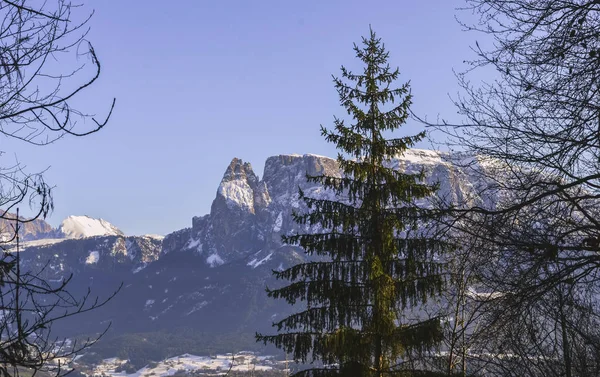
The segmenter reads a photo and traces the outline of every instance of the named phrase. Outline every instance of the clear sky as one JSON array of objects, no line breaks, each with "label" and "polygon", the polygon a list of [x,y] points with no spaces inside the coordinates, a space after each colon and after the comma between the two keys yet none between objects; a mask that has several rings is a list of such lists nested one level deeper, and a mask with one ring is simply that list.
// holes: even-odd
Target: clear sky
[{"label": "clear sky", "polygon": [[[291,153],[312,153],[335,156],[336,150],[321,138],[318,125],[330,126],[334,115],[344,115],[332,83],[331,74],[338,74],[340,65],[353,66],[356,62],[351,45],[369,32],[369,23],[383,40],[390,53],[391,65],[401,67],[401,82],[410,80],[414,97],[413,111],[433,119],[439,116],[452,117],[456,112],[449,98],[459,90],[452,69],[461,71],[477,35],[463,32],[455,19],[462,0],[408,1],[305,0],[301,1],[264,0],[248,1],[212,0],[142,1],[86,0],[83,8],[95,11],[88,39],[93,43],[103,67],[101,79],[76,102],[87,110],[103,114],[114,96],[118,99],[111,121],[102,132],[83,138],[67,138],[47,147],[30,147],[3,141],[6,151],[15,151],[30,172],[50,167],[45,177],[55,187],[55,210],[48,221],[55,226],[70,214],[105,218],[128,234],[165,234],[191,225],[191,217],[208,213],[222,175],[233,156],[249,161],[261,177],[265,159],[273,155]],[[409,134],[419,132],[423,127],[413,122],[407,126]]]}]

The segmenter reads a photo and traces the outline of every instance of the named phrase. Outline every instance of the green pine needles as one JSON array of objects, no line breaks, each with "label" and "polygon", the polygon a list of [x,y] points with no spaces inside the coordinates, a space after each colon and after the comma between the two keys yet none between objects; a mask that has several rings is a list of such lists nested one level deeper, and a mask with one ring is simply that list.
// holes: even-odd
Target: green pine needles
[{"label": "green pine needles", "polygon": [[365,64],[363,74],[356,74],[342,67],[342,79],[333,77],[341,104],[352,118],[351,125],[335,117],[335,130],[321,129],[322,135],[340,150],[337,160],[343,173],[341,177],[325,176],[307,176],[309,181],[318,183],[335,192],[338,199],[334,201],[307,197],[300,191],[300,196],[308,207],[307,213],[293,215],[298,224],[321,225],[322,233],[300,234],[284,237],[284,242],[302,247],[309,255],[326,257],[274,272],[277,279],[287,280],[289,284],[283,288],[267,291],[270,297],[283,299],[292,305],[302,301],[306,304],[305,309],[274,324],[278,331],[276,336],[257,334],[257,340],[277,346],[301,362],[320,361],[319,366],[298,372],[297,376],[403,376],[419,373],[414,363],[408,363],[408,353],[429,350],[441,340],[442,330],[438,318],[407,321],[405,315],[441,292],[444,284],[443,267],[438,258],[447,246],[441,241],[426,237],[423,227],[430,220],[431,212],[416,205],[415,201],[432,195],[437,188],[424,183],[424,174],[408,175],[387,167],[389,161],[423,138],[424,134],[387,140],[382,133],[396,130],[407,121],[411,99],[408,82],[397,89],[389,88],[399,76],[399,69],[392,70],[387,62],[389,54],[371,29],[369,38],[363,38],[362,47],[354,45],[356,56]]}]

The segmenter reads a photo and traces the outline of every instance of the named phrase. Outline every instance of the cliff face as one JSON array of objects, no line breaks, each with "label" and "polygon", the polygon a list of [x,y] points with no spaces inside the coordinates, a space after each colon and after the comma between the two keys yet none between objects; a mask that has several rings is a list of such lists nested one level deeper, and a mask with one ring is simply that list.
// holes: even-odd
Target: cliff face
[{"label": "cliff face", "polygon": [[[202,258],[206,264],[213,267],[241,259],[260,260],[270,255],[272,259],[282,246],[281,236],[298,232],[317,231],[306,227],[301,227],[292,220],[292,211],[306,211],[304,204],[299,198],[298,189],[302,190],[309,197],[335,199],[334,194],[315,183],[308,183],[305,175],[316,176],[321,175],[342,176],[335,159],[305,153],[305,155],[281,155],[268,158],[265,164],[263,179],[259,180],[249,164],[237,158],[232,159],[219,185],[209,214],[193,218],[191,228],[175,232],[166,236],[163,252],[182,251],[191,251]],[[481,198],[474,189],[484,184],[472,168],[467,172],[461,168],[465,162],[465,156],[424,150],[410,150],[390,162],[390,167],[409,173],[425,172],[426,181],[431,184],[436,183],[440,186],[435,199],[456,203],[481,203],[494,201],[493,197]],[[471,159],[471,163],[482,169],[477,159]],[[430,205],[425,199],[420,205]]]}]

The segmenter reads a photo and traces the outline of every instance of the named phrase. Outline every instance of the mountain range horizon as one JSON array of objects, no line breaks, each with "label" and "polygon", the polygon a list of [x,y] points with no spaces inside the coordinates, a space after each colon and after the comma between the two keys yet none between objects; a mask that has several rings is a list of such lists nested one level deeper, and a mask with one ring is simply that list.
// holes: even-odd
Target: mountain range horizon
[{"label": "mountain range horizon", "polygon": [[[150,236],[163,237],[169,234],[168,232],[164,234],[143,233],[139,234],[127,234],[112,223],[119,223],[118,219],[113,219],[107,220],[107,216],[101,217],[88,212],[83,214],[72,214],[63,219],[53,227],[51,223],[57,223],[40,218],[31,223],[24,225],[24,240],[57,239],[65,238],[67,239],[114,235],[120,234],[130,236]],[[465,156],[459,152],[445,152],[434,150],[413,148],[406,151],[405,155],[394,157],[401,159],[412,160],[418,163],[423,157],[437,159],[448,158],[452,155]],[[312,157],[335,161],[335,158],[311,153],[299,154],[291,153],[289,154],[281,154],[272,156],[266,159],[263,171],[263,180],[266,170],[268,174],[269,161],[280,158]],[[259,177],[254,171],[251,164],[238,157],[233,157],[225,171],[221,184],[228,174],[229,167],[237,164],[244,165],[246,170],[251,171],[251,174],[259,181]],[[237,195],[233,192],[226,195]],[[217,190],[223,189],[223,184]],[[5,227],[0,225],[1,228]]]}]

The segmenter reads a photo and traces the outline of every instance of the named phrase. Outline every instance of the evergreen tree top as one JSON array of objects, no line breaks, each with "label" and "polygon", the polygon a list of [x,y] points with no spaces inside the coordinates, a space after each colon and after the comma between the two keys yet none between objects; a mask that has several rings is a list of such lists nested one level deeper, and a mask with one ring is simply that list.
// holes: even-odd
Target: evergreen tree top
[{"label": "evergreen tree top", "polygon": [[386,156],[390,157],[411,147],[425,136],[423,132],[414,136],[385,140],[382,133],[396,130],[406,122],[409,116],[409,108],[412,103],[412,96],[410,92],[410,86],[408,82],[397,88],[391,88],[392,83],[398,79],[400,74],[399,68],[392,69],[388,63],[389,53],[371,28],[369,38],[362,38],[362,46],[354,44],[354,50],[358,59],[364,63],[363,74],[355,74],[342,65],[341,70],[341,77],[333,76],[334,85],[338,93],[340,103],[352,117],[352,123],[348,126],[345,121],[337,117],[334,118],[334,130],[330,131],[321,125],[322,134],[328,142],[335,143],[342,152],[357,159],[364,158],[367,154],[371,157]]},{"label": "evergreen tree top", "polygon": [[376,376],[402,375],[401,360],[408,350],[428,350],[441,339],[440,319],[430,318],[405,324],[403,311],[416,306],[439,294],[444,282],[442,266],[434,257],[444,251],[444,244],[419,231],[419,227],[428,221],[428,211],[417,206],[415,201],[432,195],[436,188],[425,183],[423,174],[406,174],[387,167],[386,162],[402,153],[424,137],[424,133],[387,140],[383,133],[396,130],[407,121],[412,98],[408,82],[397,88],[391,87],[400,74],[398,68],[392,70],[388,63],[389,55],[381,41],[371,28],[369,38],[362,38],[362,46],[354,45],[357,58],[364,64],[362,74],[356,74],[341,66],[341,78],[333,77],[341,104],[352,118],[347,122],[335,116],[333,130],[321,126],[321,132],[327,141],[336,144],[339,151],[338,162],[343,176],[307,176],[308,180],[334,191],[336,197],[333,201],[299,194],[309,211],[293,215],[296,222],[310,229],[318,225],[319,233],[301,233],[283,237],[284,242],[301,247],[310,255],[316,255],[321,258],[273,272],[277,279],[287,280],[289,284],[279,289],[267,290],[270,297],[286,300],[291,306],[303,302],[303,309],[275,323],[279,334],[268,336],[258,334],[257,339],[284,349],[298,361],[319,360],[326,364],[336,364],[337,368],[312,368],[298,374],[308,376],[337,375]]}]

